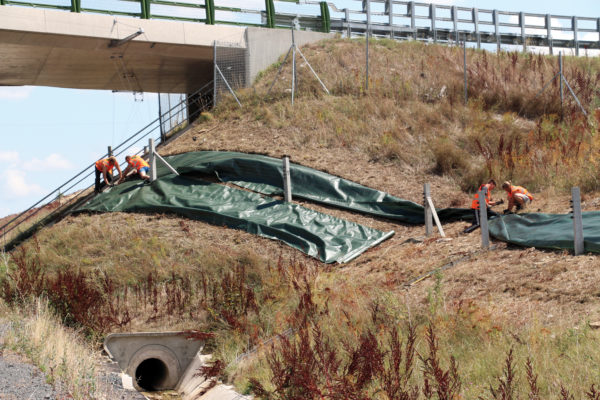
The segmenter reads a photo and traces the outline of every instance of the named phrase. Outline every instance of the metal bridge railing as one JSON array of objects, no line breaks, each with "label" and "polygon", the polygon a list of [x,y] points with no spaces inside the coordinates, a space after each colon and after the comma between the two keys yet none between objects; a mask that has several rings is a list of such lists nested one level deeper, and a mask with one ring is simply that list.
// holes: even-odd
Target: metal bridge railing
[{"label": "metal bridge railing", "polygon": [[[362,36],[369,30],[372,36],[388,37],[394,39],[430,40],[434,42],[456,42],[462,39],[481,47],[482,43],[494,44],[500,49],[501,45],[513,45],[522,46],[524,50],[529,46],[539,46],[548,47],[552,55],[554,47],[572,48],[578,56],[580,49],[600,49],[600,17],[585,17],[491,10],[396,0],[351,0],[355,7],[338,9],[335,0],[325,1],[303,0],[264,0],[265,8],[242,8],[229,6],[231,0],[42,0],[33,1],[0,0],[0,5],[11,5],[126,16],[142,18],[165,19],[213,24],[223,24],[247,26],[282,27],[288,28],[295,23],[302,29],[330,32],[340,32],[349,37],[356,35]],[[369,23],[367,23],[367,6],[371,9]]]},{"label": "metal bridge railing", "polygon": [[[56,208],[36,222],[34,218],[47,206],[52,205],[61,194],[68,193],[76,188],[87,179],[91,179],[94,174],[95,161],[87,166],[78,173],[44,197],[0,227],[0,239],[5,251],[9,251],[15,246],[33,234],[40,227],[52,222],[78,204],[91,198],[94,194],[92,189],[94,185],[87,186],[79,191],[64,204]],[[211,81],[179,103],[164,112],[157,118],[113,148],[113,155],[120,156],[132,147],[149,138],[153,138],[158,145],[165,143],[177,132],[181,132],[204,110],[212,106],[212,100],[213,82]],[[167,132],[162,131],[161,126],[171,113],[176,113],[184,106],[188,109],[188,119],[175,125],[171,125],[171,130]],[[190,98],[200,103],[193,107],[187,107]],[[97,159],[109,157],[107,152]],[[136,154],[143,154],[144,150],[140,150]],[[19,231],[15,230],[20,227],[24,227]]]}]

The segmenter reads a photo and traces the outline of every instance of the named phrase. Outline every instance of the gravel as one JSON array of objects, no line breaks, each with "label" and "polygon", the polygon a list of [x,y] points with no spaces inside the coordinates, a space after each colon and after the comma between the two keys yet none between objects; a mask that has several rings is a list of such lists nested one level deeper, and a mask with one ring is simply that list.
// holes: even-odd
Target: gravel
[{"label": "gravel", "polygon": [[[70,395],[61,389],[59,385],[54,387],[46,382],[46,375],[38,368],[30,363],[25,357],[4,348],[3,341],[3,336],[9,327],[8,323],[0,323],[0,400],[43,400],[48,399],[57,400],[72,399]],[[147,398],[137,391],[127,390],[123,388],[119,370],[116,364],[108,362],[102,364],[99,380],[99,391],[104,393],[103,399],[118,400],[143,400]]]}]

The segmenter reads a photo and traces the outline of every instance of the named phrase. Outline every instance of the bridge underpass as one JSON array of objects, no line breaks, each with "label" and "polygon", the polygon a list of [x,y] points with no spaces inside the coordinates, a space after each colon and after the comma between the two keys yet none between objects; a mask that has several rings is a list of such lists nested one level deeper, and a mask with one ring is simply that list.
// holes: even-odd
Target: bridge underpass
[{"label": "bridge underpass", "polygon": [[[230,56],[232,50],[240,50],[234,58],[243,65],[243,76],[238,77],[239,81],[249,85],[259,71],[276,61],[279,56],[287,51],[291,44],[291,33],[285,30],[221,25],[206,25],[197,23],[174,21],[139,19],[93,14],[75,13],[31,8],[2,6],[0,13],[0,85],[27,85],[61,87],[67,88],[169,93],[191,93],[213,79],[213,59],[214,43],[226,43]],[[303,32],[297,32],[296,41],[298,45],[319,40],[330,35],[317,32]],[[136,36],[126,40],[131,35]]]}]

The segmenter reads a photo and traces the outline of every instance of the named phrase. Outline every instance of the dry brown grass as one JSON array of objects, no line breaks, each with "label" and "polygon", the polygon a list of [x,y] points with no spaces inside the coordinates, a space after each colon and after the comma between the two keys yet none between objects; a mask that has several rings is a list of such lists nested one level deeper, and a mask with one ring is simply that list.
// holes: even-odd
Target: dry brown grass
[{"label": "dry brown grass", "polygon": [[[228,363],[254,344],[288,328],[293,306],[300,299],[293,279],[269,272],[280,256],[285,265],[318,265],[311,279],[319,306],[329,305],[329,314],[323,313],[325,333],[353,344],[365,329],[374,328],[368,312],[375,302],[385,302],[396,321],[439,319],[447,349],[454,349],[470,383],[465,398],[474,398],[491,379],[508,348],[516,343],[521,362],[529,352],[537,356],[547,393],[579,364],[586,364],[583,380],[589,386],[594,376],[596,334],[587,330],[585,322],[600,320],[600,296],[596,287],[599,262],[595,256],[573,257],[567,253],[518,248],[495,242],[493,251],[481,252],[478,234],[462,235],[464,222],[444,225],[449,239],[423,238],[424,229],[308,203],[303,205],[384,231],[395,230],[397,235],[344,266],[327,267],[313,262],[284,245],[242,232],[166,215],[123,214],[119,213],[70,217],[39,234],[40,254],[49,273],[79,269],[100,275],[106,273],[124,285],[134,285],[152,272],[167,281],[172,273],[191,277],[200,270],[214,270],[215,277],[228,273],[243,260],[259,280],[261,311],[252,317],[242,331],[226,327],[218,330],[217,355]],[[436,207],[469,207],[471,199],[470,191],[491,174],[498,180],[509,178],[534,190],[533,211],[566,212],[569,208],[567,188],[576,181],[584,190],[584,210],[595,210],[600,208],[600,192],[594,173],[599,161],[594,155],[599,146],[593,118],[585,123],[570,114],[561,122],[546,115],[537,120],[524,119],[557,110],[554,96],[523,110],[524,100],[532,98],[542,76],[550,78],[554,61],[532,56],[469,54],[472,80],[481,86],[471,96],[478,97],[467,107],[461,106],[462,75],[458,49],[412,43],[376,42],[373,49],[371,90],[366,94],[362,89],[362,45],[346,41],[331,41],[302,49],[333,93],[325,97],[305,66],[300,66],[300,93],[293,108],[282,80],[274,90],[274,99],[262,99],[275,70],[267,71],[254,89],[241,94],[245,109],[225,103],[209,117],[160,151],[163,155],[202,150],[223,150],[259,153],[277,157],[288,153],[294,161],[421,203],[423,183],[430,182]],[[120,329],[204,329],[207,318],[174,318],[161,314],[151,320],[139,316]],[[595,100],[588,90],[598,66],[594,59],[572,60],[567,69],[592,107]],[[252,358],[243,365],[228,364],[229,377],[242,387],[248,372],[263,374]],[[405,282],[461,258],[456,266],[406,288]],[[557,359],[566,360],[555,373],[551,372]],[[586,67],[590,74],[577,78]],[[499,189],[492,195],[504,197]]]}]

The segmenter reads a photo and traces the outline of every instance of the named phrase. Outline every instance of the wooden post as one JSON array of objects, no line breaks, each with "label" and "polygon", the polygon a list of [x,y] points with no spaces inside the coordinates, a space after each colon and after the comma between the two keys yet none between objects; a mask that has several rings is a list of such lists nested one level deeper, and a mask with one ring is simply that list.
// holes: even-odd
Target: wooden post
[{"label": "wooden post", "polygon": [[150,175],[150,182],[154,182],[157,178],[157,173],[156,168],[157,170],[155,151],[154,140],[153,138],[149,138],[149,153]]},{"label": "wooden post", "polygon": [[478,193],[480,213],[480,226],[482,242],[482,248],[489,249],[490,244],[489,239],[489,232],[487,214],[487,204],[485,200],[486,196],[487,188],[483,187],[481,191]]},{"label": "wooden post", "polygon": [[425,211],[424,209],[425,223],[425,235],[429,237],[432,233],[433,228],[432,223],[432,211],[429,203],[427,199],[431,196],[430,189],[430,184],[425,182],[424,187],[424,205]]},{"label": "wooden post", "polygon": [[291,202],[292,200],[291,178],[290,173],[290,165],[289,161],[290,157],[287,155],[283,155],[283,180],[284,202]]},{"label": "wooden post", "polygon": [[575,257],[584,253],[584,241],[582,219],[581,202],[580,191],[579,187],[572,187],[572,199],[573,217],[574,239],[574,251]]}]

